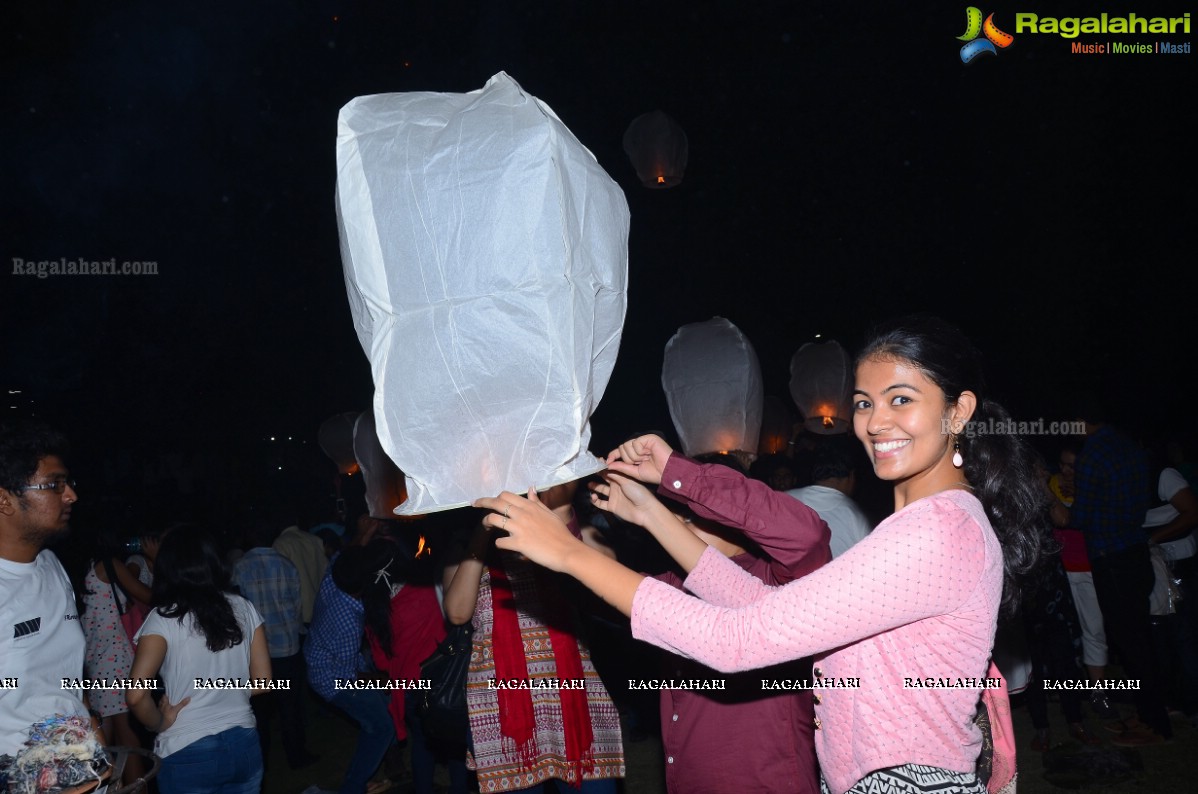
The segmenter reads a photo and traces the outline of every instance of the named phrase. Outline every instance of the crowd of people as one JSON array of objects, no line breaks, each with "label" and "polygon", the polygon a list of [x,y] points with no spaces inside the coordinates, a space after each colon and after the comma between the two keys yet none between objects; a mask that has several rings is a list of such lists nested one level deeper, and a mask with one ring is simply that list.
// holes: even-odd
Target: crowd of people
[{"label": "crowd of people", "polygon": [[[539,790],[615,792],[627,772],[624,743],[631,725],[660,724],[666,789],[672,792],[995,792],[1015,789],[1015,749],[1050,750],[1049,691],[1057,689],[1068,737],[1085,745],[1148,746],[1167,742],[1177,715],[1198,721],[1198,636],[1195,471],[1175,442],[1146,450],[1117,428],[1095,399],[1078,400],[1081,437],[1050,439],[1052,458],[1015,434],[970,432],[1010,419],[987,391],[977,353],[957,328],[920,316],[878,328],[856,359],[853,431],[876,477],[892,486],[893,511],[876,523],[852,499],[859,472],[852,451],[834,439],[802,439],[789,474],[745,468],[735,455],[684,457],[660,434],[634,435],[607,456],[607,469],[591,481],[480,499],[474,507],[407,521],[372,518],[308,527],[281,513],[254,516],[230,549],[194,523],[143,528],[135,545],[110,529],[79,533],[74,563],[63,542],[76,499],[64,438],[38,423],[0,430],[0,608],[18,631],[0,636],[1,675],[20,682],[0,691],[0,756],[20,753],[30,725],[52,714],[89,715],[108,745],[150,746],[162,764],[155,784],[162,793],[271,791],[264,774],[276,719],[286,765],[304,770],[326,751],[305,731],[306,714],[316,701],[358,728],[353,753],[341,763],[341,793],[372,794],[392,788],[388,760],[402,744],[418,794],[434,792],[439,765],[452,793]],[[470,735],[459,743],[427,732],[417,712],[418,689],[354,684],[420,681],[422,663],[460,626],[470,626],[472,652],[465,688]],[[1000,623],[1026,633],[1032,672],[1013,694],[991,656]],[[1026,701],[1036,734],[1017,738],[1011,727],[1010,695]],[[1113,703],[1118,681],[1135,681],[1132,716]],[[127,681],[124,687],[62,688],[60,680]],[[666,566],[645,553],[643,528],[669,559]],[[146,774],[136,758],[125,770],[125,784]]]}]

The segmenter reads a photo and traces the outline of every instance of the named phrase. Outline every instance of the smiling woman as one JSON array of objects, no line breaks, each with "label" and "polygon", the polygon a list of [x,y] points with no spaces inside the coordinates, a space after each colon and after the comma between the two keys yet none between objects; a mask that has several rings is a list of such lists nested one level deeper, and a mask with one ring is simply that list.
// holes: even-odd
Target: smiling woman
[{"label": "smiling woman", "polygon": [[[940,388],[910,362],[887,358],[866,358],[857,367],[857,386],[854,392],[854,430],[862,441],[879,478],[895,482],[896,510],[908,503],[947,489],[969,487],[961,467],[962,459],[955,439],[976,408],[976,395],[966,390],[950,403]],[[951,446],[955,457],[948,455]]]},{"label": "smiling woman", "polygon": [[[1001,741],[1010,724],[1001,678],[989,660],[1001,601],[1014,599],[1015,581],[1038,557],[1046,491],[1037,481],[1029,448],[1016,436],[965,437],[961,431],[969,420],[1006,419],[1005,411],[987,399],[975,349],[956,328],[934,318],[914,317],[878,330],[857,360],[855,428],[880,477],[894,483],[896,512],[854,547],[819,570],[778,588],[754,579],[694,536],[642,483],[659,484],[658,493],[684,502],[699,514],[753,535],[766,530],[810,538],[825,530],[816,513],[787,517],[780,501],[792,499],[720,466],[701,465],[677,455],[656,435],[634,439],[609,454],[605,483],[594,488],[596,505],[649,529],[688,574],[685,592],[639,576],[577,542],[530,491],[527,499],[508,493],[477,503],[494,511],[485,524],[508,531],[495,544],[570,575],[631,616],[634,636],[724,671],[752,669],[816,654],[815,679],[859,681],[857,688],[821,689],[815,712],[816,746],[826,792],[997,792],[1014,782],[1013,743]],[[995,726],[993,756],[982,760],[983,729],[974,719],[984,702]],[[912,682],[936,681],[936,687],[912,686]]]}]

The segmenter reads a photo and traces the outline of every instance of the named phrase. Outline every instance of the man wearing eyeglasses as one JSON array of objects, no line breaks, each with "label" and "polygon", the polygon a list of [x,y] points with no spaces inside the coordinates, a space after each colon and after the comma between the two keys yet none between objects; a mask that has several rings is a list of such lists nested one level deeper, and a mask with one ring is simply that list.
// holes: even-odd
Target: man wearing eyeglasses
[{"label": "man wearing eyeglasses", "polygon": [[19,753],[32,724],[57,714],[85,716],[88,711],[79,689],[63,689],[62,680],[83,677],[85,642],[71,583],[56,555],[44,547],[67,532],[72,507],[78,498],[62,458],[66,444],[61,435],[39,424],[0,425],[0,755]]}]

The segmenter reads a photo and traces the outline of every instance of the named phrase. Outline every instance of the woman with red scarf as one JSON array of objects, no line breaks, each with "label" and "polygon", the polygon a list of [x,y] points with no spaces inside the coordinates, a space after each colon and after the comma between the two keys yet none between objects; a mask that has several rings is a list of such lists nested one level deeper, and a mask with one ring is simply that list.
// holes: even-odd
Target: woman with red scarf
[{"label": "woman with red scarf", "polygon": [[[458,562],[445,568],[444,609],[451,624],[474,623],[473,647],[467,689],[472,745],[466,764],[477,772],[480,793],[535,788],[553,779],[563,793],[569,786],[590,794],[615,794],[615,780],[624,776],[625,768],[618,714],[591,661],[588,648],[576,635],[574,611],[559,587],[559,577],[515,554],[494,549],[491,534],[479,525],[472,534]],[[576,535],[600,548],[580,530],[569,503],[577,484],[572,483],[550,489],[543,497]]]}]

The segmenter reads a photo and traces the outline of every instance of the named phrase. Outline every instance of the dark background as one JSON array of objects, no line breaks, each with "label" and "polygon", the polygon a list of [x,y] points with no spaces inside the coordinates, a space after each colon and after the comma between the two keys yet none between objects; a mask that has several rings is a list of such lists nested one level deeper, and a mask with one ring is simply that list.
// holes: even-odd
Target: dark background
[{"label": "dark background", "polygon": [[[680,325],[723,315],[738,325],[758,348],[768,393],[787,398],[788,358],[819,333],[854,347],[875,320],[927,310],[957,321],[984,351],[995,392],[1021,418],[1065,419],[1065,397],[1080,387],[1095,388],[1135,430],[1192,431],[1194,159],[1194,55],[1073,55],[1061,36],[1017,34],[1012,48],[964,66],[958,56],[966,6],[808,2],[284,2],[243,3],[11,3],[4,11],[0,299],[0,416],[34,413],[64,425],[76,445],[75,468],[91,500],[185,502],[222,510],[280,488],[328,494],[331,475],[314,439],[322,419],[370,404],[370,370],[352,330],[340,265],[333,202],[335,128],[338,109],[357,94],[473,90],[502,69],[552,107],[626,192],[632,215],[629,306],[619,363],[593,424],[598,452],[633,430],[669,425],[659,381],[662,347]],[[689,134],[690,160],[683,184],[668,191],[642,189],[620,145],[631,119],[655,108],[669,112]],[[153,260],[159,275],[37,278],[11,275],[12,259]],[[1015,34],[1014,13],[1083,17],[1129,10],[1096,2],[985,6],[1000,28]],[[1134,9],[1141,16],[1178,16],[1187,6],[1156,2]],[[1190,35],[1121,38],[1189,42]]]}]

